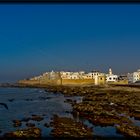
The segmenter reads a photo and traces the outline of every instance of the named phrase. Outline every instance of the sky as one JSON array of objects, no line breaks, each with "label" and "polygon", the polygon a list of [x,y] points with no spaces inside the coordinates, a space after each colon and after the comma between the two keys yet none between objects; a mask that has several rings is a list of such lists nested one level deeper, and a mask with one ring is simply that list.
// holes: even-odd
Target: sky
[{"label": "sky", "polygon": [[110,66],[115,74],[121,74],[135,71],[140,68],[140,5],[130,4],[74,4],[28,4],[30,5],[24,4],[19,5],[17,4],[9,4],[1,5],[0,6],[0,82],[14,82],[23,79],[39,75],[47,71],[52,71],[50,70],[59,71],[63,70],[66,71],[78,71],[83,70],[88,72],[94,70],[98,70],[107,73]]}]

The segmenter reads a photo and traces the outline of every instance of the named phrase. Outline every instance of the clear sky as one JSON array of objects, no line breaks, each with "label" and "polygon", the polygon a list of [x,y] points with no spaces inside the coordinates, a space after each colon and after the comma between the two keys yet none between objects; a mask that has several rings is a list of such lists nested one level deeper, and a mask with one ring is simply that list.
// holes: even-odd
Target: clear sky
[{"label": "clear sky", "polygon": [[59,4],[43,5],[39,4],[33,5],[21,4],[23,5],[10,5],[0,5],[0,82],[14,81],[38,75],[44,72],[54,70],[54,71],[65,70],[76,71],[83,70],[88,71],[95,70],[99,70],[107,73],[109,67],[112,67],[113,72],[116,74],[132,72],[140,68],[140,5],[125,5],[117,4],[113,5],[109,4],[89,4],[77,5],[71,4]]}]

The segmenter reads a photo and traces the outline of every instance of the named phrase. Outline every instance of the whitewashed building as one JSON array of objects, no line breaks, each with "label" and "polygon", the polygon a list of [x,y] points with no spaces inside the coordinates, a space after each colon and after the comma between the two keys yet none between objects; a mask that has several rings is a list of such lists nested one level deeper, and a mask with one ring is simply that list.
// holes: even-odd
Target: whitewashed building
[{"label": "whitewashed building", "polygon": [[140,81],[140,70],[139,68],[136,72],[130,73],[127,74],[128,79],[129,83],[134,83],[138,81]]},{"label": "whitewashed building", "polygon": [[71,72],[67,72],[61,71],[60,74],[62,79],[71,79],[70,74],[71,76]]},{"label": "whitewashed building", "polygon": [[87,74],[91,79],[92,79],[96,78],[94,77],[102,76],[105,74],[98,71],[93,71]]},{"label": "whitewashed building", "polygon": [[85,72],[84,71],[76,72],[67,72],[61,71],[60,74],[62,79],[82,79],[83,76]]},{"label": "whitewashed building", "polygon": [[113,69],[109,68],[109,74],[106,74],[106,82],[114,82],[118,80],[118,75],[114,75],[112,72],[112,70]]}]

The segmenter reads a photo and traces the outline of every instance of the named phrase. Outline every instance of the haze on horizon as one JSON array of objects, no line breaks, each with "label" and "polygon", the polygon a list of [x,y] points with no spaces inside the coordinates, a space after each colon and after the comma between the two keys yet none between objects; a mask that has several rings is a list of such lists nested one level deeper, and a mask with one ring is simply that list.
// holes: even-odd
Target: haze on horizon
[{"label": "haze on horizon", "polygon": [[132,72],[140,68],[140,62],[139,64],[140,56],[140,5],[122,5],[100,4],[86,5],[78,4],[67,5],[61,4],[47,5],[15,5],[0,5],[0,82],[9,82],[38,75],[44,72],[53,70],[56,71],[64,70],[77,71],[84,70],[86,71],[99,70],[107,73],[110,66],[115,74],[123,73]]}]

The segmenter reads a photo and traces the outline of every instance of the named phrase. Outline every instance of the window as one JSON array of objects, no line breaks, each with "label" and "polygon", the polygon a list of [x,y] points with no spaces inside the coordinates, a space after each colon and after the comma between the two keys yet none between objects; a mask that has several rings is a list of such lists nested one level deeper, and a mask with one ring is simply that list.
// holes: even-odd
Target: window
[{"label": "window", "polygon": [[109,80],[113,79],[111,78],[110,76]]},{"label": "window", "polygon": [[102,78],[99,79],[102,80]]}]

